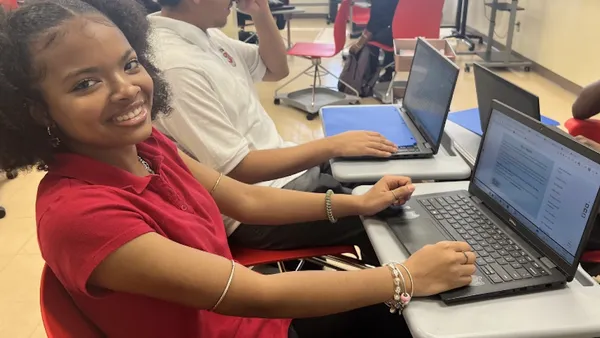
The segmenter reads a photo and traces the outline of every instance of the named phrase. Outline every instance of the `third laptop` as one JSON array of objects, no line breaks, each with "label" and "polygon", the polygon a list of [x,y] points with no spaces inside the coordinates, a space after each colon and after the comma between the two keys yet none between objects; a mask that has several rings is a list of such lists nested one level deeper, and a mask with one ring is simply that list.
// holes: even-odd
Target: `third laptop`
[{"label": "third laptop", "polygon": [[495,99],[509,106],[534,119],[540,121],[540,109],[539,98],[535,95],[495,74],[490,70],[476,63],[474,65],[474,75],[481,126],[481,130],[485,132],[491,112],[492,101]]},{"label": "third laptop", "polygon": [[404,207],[404,214],[387,220],[390,227],[404,246],[411,254],[425,245],[445,240],[467,241],[478,256],[476,261],[477,271],[470,286],[441,294],[442,300],[449,303],[558,287],[573,279],[582,253],[593,226],[599,203],[600,175],[600,155],[577,142],[572,138],[501,103],[494,99],[486,132],[483,138],[468,191],[454,191],[413,197]]}]

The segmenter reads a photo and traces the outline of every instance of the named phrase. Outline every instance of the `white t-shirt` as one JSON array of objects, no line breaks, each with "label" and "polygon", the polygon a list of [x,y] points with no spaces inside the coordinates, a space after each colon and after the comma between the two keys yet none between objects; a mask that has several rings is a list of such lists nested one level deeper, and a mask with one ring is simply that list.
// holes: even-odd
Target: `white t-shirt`
[{"label": "white t-shirt", "polygon": [[[151,41],[156,63],[171,87],[173,112],[156,120],[154,126],[176,141],[181,148],[193,156],[200,162],[224,174],[231,172],[247,155],[250,150],[277,149],[296,145],[282,139],[278,132],[274,123],[261,105],[254,86],[255,82],[261,81],[266,72],[266,68],[259,54],[257,46],[231,39],[217,29],[202,30],[185,22],[163,17],[158,13],[148,15],[153,31]],[[259,185],[281,188],[304,172],[300,172],[294,175],[266,182],[259,183]],[[240,223],[224,216],[227,233],[231,234]]]}]

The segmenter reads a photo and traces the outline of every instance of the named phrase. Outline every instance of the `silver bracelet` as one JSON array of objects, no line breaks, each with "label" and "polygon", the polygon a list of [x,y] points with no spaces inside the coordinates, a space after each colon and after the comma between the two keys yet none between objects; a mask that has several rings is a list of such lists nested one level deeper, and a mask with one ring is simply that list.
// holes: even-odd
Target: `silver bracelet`
[{"label": "silver bracelet", "polygon": [[224,299],[229,289],[232,282],[235,270],[235,262],[232,258],[231,263],[232,261],[232,266],[230,274],[226,285],[220,297],[216,303],[211,309],[210,311],[215,311],[215,310],[221,303]]},{"label": "silver bracelet", "polygon": [[394,313],[397,311],[401,314],[403,308],[401,302],[402,297],[403,293],[403,288],[405,291],[405,282],[404,277],[399,270],[396,262],[391,262],[387,264],[388,269],[389,268],[393,278],[394,286],[394,293],[393,298],[384,303],[390,308],[390,313]]},{"label": "silver bracelet", "polygon": [[399,266],[403,268],[406,272],[409,278],[411,285],[411,291],[409,296],[408,294],[408,299],[405,299],[405,304],[404,306],[408,305],[408,304],[413,297],[415,287],[414,282],[412,275],[408,269],[404,264],[399,264]]},{"label": "silver bracelet", "polygon": [[336,223],[337,221],[333,214],[332,207],[332,195],[335,193],[330,189],[326,192],[325,197],[325,201],[326,213],[327,217],[331,224],[332,223]]}]

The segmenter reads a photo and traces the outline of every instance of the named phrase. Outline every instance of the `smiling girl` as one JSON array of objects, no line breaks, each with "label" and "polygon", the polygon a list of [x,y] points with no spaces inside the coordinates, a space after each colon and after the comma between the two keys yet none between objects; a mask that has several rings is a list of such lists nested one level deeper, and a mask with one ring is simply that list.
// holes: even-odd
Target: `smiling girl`
[{"label": "smiling girl", "polygon": [[3,171],[36,167],[49,171],[40,184],[36,203],[38,238],[43,258],[71,296],[75,304],[103,337],[287,337],[296,331],[302,337],[384,336],[406,334],[401,317],[391,315],[383,302],[400,311],[412,297],[427,296],[470,283],[475,257],[466,243],[445,242],[423,248],[402,264],[394,263],[379,268],[347,272],[316,271],[261,275],[233,262],[220,212],[246,223],[276,225],[295,222],[373,214],[389,206],[407,201],[414,189],[406,177],[388,177],[380,181],[364,197],[306,193],[246,185],[215,172],[178,151],[175,145],[151,127],[154,116],[169,112],[168,91],[152,63],[147,44],[148,26],[142,8],[133,0],[60,0],[35,2],[0,17],[0,167]]}]

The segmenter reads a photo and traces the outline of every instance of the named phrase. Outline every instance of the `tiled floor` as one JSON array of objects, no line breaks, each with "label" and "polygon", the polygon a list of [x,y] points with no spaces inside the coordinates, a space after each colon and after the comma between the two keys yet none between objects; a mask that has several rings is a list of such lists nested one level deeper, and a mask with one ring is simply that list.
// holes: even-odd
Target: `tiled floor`
[{"label": "tiled floor", "polygon": [[[8,210],[8,216],[0,221],[0,337],[13,338],[45,337],[40,315],[38,301],[40,272],[43,262],[40,256],[35,234],[34,203],[37,184],[43,175],[39,173],[29,173],[11,181],[0,180],[0,204]],[[262,83],[258,87],[262,101],[267,111],[271,114],[284,138],[298,143],[321,137],[322,133],[319,120],[307,121],[303,113],[283,106],[273,106],[273,90],[279,85],[271,83]],[[563,123],[570,115],[570,108],[575,96],[534,73],[510,72],[502,72],[501,75],[540,96],[542,113]],[[293,28],[293,41],[332,41],[332,28],[325,26],[324,20],[295,20]],[[453,111],[475,107],[476,103],[473,74],[461,72],[452,105]],[[308,65],[308,61],[294,58],[289,58],[292,76]],[[341,70],[341,61],[339,57],[323,63],[336,74]],[[310,78],[302,77],[290,89],[306,87],[310,86]],[[461,57],[458,62],[472,61],[470,57]],[[325,83],[334,86],[336,82],[329,78]]]}]

